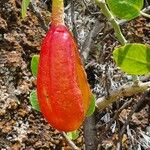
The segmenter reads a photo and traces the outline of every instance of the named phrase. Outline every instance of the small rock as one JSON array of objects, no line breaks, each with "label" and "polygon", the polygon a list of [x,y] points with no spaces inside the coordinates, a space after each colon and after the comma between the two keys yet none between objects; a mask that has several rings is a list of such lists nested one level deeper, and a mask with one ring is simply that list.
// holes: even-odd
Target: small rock
[{"label": "small rock", "polygon": [[23,109],[19,109],[18,114],[19,116],[24,117],[27,115],[27,111],[26,111]]},{"label": "small rock", "polygon": [[4,126],[2,130],[3,131],[1,132],[6,134],[12,131],[12,126]]},{"label": "small rock", "polygon": [[0,112],[0,116],[4,116],[6,112],[6,110],[1,109]]},{"label": "small rock", "polygon": [[13,144],[11,150],[17,150],[21,149],[21,144],[19,142],[15,142],[17,143]]},{"label": "small rock", "polygon": [[7,99],[8,103],[7,105],[9,106],[7,106],[8,110],[15,110],[18,106],[17,100],[9,98]]},{"label": "small rock", "polygon": [[35,144],[35,148],[41,148],[42,146],[42,142],[41,141],[37,141]]}]

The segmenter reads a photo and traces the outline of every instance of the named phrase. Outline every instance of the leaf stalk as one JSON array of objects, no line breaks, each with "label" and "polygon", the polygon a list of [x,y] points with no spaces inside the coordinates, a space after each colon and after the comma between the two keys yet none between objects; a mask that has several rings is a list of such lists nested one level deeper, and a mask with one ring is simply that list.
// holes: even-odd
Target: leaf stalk
[{"label": "leaf stalk", "polygon": [[116,36],[119,42],[123,45],[124,45],[128,42],[127,41],[122,33],[122,32],[118,23],[108,8],[106,4],[105,0],[95,0],[97,5],[100,7],[101,11],[107,18],[112,25],[114,29],[115,33]]}]

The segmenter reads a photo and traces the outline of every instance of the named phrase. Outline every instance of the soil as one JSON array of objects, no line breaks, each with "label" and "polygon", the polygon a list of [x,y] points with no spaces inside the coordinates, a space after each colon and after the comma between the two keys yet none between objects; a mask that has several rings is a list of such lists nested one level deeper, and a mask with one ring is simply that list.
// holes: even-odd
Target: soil
[{"label": "soil", "polygon": [[[0,0],[0,150],[39,150],[47,150],[51,149],[58,150],[64,149],[67,150],[71,149],[68,144],[62,136],[61,133],[54,129],[48,124],[40,113],[32,109],[31,105],[29,101],[29,96],[32,90],[36,88],[36,79],[32,76],[30,66],[31,59],[34,54],[39,54],[41,43],[46,32],[39,21],[34,12],[28,9],[26,19],[21,19],[21,0]],[[97,134],[99,138],[99,147],[102,149],[107,146],[111,149],[115,149],[119,134],[117,130],[122,127],[129,113],[132,109],[133,104],[143,97],[141,95],[137,95],[131,98],[124,99],[117,104],[115,104],[111,107],[101,112],[96,113]],[[108,64],[112,63],[111,52],[114,46],[119,45],[115,38],[108,36],[100,43],[104,45],[105,53],[100,54],[95,51],[91,53],[86,63],[87,65],[93,61],[95,62],[94,65],[87,68],[88,79],[94,92],[98,97],[106,94],[105,86],[106,82],[100,81],[95,76],[103,77],[104,73],[98,70],[103,66],[104,67],[103,63],[99,62],[99,58],[105,62],[109,59]],[[83,2],[76,1],[74,5],[77,10],[74,10],[82,15],[76,21],[79,47],[83,44],[87,35],[95,21],[97,16],[93,17],[91,11],[98,11],[90,2],[86,8]],[[150,44],[150,20],[140,17],[133,21],[132,21],[123,26],[125,35],[130,41],[139,42]],[[130,122],[131,128],[133,132],[144,131],[149,127],[149,122],[148,118],[149,116],[149,105],[144,105],[141,109],[134,113]],[[134,99],[130,106],[122,111],[119,115],[117,121],[111,124],[111,128],[114,125],[116,129],[113,133],[111,129],[106,130],[105,126],[107,123],[114,115],[118,107],[120,108],[127,100]],[[42,15],[48,27],[50,20],[50,7],[46,6],[42,1],[36,0],[36,4]],[[82,150],[84,146],[84,141],[82,132],[80,132],[80,136],[73,142]],[[123,137],[123,148],[127,150],[129,145],[135,146],[127,139],[128,134],[125,130]],[[68,23],[69,28],[72,29],[71,21],[66,16],[66,23]],[[117,72],[112,64],[113,72]],[[117,88],[120,84],[116,81]],[[89,19],[93,20],[90,22],[86,21]],[[68,2],[66,2],[66,7],[68,6]],[[48,0],[47,4],[49,4]]]}]

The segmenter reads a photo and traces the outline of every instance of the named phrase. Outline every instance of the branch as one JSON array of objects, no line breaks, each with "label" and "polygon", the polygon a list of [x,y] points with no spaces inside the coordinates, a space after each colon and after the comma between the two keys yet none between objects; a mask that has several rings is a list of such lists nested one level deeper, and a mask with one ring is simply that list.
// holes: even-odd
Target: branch
[{"label": "branch", "polygon": [[85,145],[85,149],[88,150],[96,150],[98,146],[98,142],[96,128],[95,114],[94,114],[91,116],[86,118],[84,122],[83,131]]},{"label": "branch", "polygon": [[[105,33],[101,36],[101,40],[102,39],[109,33],[114,29],[110,26],[107,30],[105,27],[105,24],[97,20],[95,23],[94,27],[93,28],[89,33],[86,38],[86,39],[83,44],[82,46],[81,53],[84,59],[84,60],[88,60],[87,59],[89,55],[89,52],[92,51],[92,48],[95,43],[94,44],[94,39],[98,34],[99,33],[105,28]],[[127,20],[117,20],[118,24],[121,26],[128,22]],[[145,13],[150,11],[150,6],[149,6],[145,8],[141,11]]]},{"label": "branch", "polygon": [[67,142],[70,146],[72,149],[73,150],[79,150],[79,149],[73,142],[73,140],[72,142],[68,136],[67,136],[65,132],[62,132],[63,137],[65,138]]},{"label": "branch", "polygon": [[145,83],[140,82],[137,84],[129,83],[122,86],[118,89],[114,91],[111,91],[109,96],[108,97],[104,97],[106,96],[97,99],[96,104],[98,108],[99,109],[101,110],[105,108],[109,105],[118,100],[119,98],[124,97],[131,96],[136,94],[141,93],[149,89],[150,87],[150,80],[149,82],[145,82]]},{"label": "branch", "polygon": [[123,45],[125,45],[127,42],[121,31],[119,24],[112,14],[109,10],[105,2],[105,0],[95,0],[97,4],[100,8],[102,13],[105,15],[113,27],[115,32],[115,34],[119,42]]},{"label": "branch", "polygon": [[145,17],[150,18],[150,15],[141,11],[140,10],[140,14],[144,16]]}]

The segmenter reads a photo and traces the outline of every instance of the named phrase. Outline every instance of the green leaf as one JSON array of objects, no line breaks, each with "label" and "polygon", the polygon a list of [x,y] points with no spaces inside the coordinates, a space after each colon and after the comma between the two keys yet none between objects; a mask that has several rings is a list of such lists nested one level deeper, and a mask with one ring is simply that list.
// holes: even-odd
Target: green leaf
[{"label": "green leaf", "polygon": [[88,110],[86,114],[87,117],[91,116],[94,112],[95,111],[95,107],[96,103],[95,100],[96,102],[95,97],[92,93],[91,100],[91,102]]},{"label": "green leaf", "polygon": [[129,74],[136,75],[143,75],[149,73],[150,73],[150,45],[138,44],[139,43],[134,43],[132,44],[128,44],[115,49],[113,53],[114,58],[118,66],[125,72]]},{"label": "green leaf", "polygon": [[31,69],[33,76],[35,76],[36,78],[38,69],[39,58],[39,55],[35,55],[32,57],[31,64]]},{"label": "green leaf", "polygon": [[71,132],[67,132],[67,136],[72,140],[74,140],[78,138],[79,136],[79,131],[77,130]]},{"label": "green leaf", "polygon": [[37,94],[36,90],[32,90],[32,92],[30,94],[30,98],[29,99],[33,109],[37,110],[35,111],[40,111],[39,102],[38,104]]},{"label": "green leaf", "polygon": [[25,18],[26,16],[27,9],[30,3],[30,0],[22,0],[21,11],[22,18]]},{"label": "green leaf", "polygon": [[110,10],[115,16],[121,19],[131,20],[139,16],[140,14],[140,10],[142,9],[144,2],[144,0],[106,0],[106,4],[107,3]]}]

